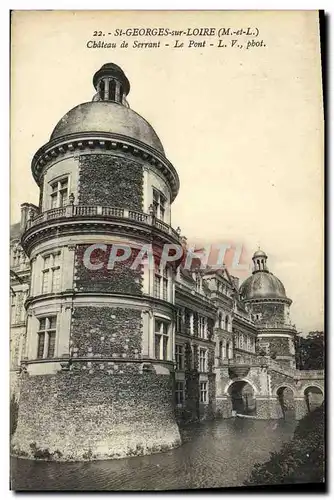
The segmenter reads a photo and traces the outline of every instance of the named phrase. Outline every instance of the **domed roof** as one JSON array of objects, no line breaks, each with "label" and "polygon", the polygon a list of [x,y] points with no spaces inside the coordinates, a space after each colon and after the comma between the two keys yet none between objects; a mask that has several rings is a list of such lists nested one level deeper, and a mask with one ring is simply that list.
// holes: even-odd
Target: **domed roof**
[{"label": "domed roof", "polygon": [[103,132],[119,134],[138,140],[150,146],[164,155],[164,150],[159,138],[150,124],[141,116],[131,109],[121,104],[110,101],[92,101],[78,105],[68,112],[57,124],[51,136],[51,140],[57,139],[67,135],[86,132]]},{"label": "domed roof", "polygon": [[240,288],[240,293],[242,300],[246,300],[264,298],[287,298],[284,286],[280,280],[274,275],[270,272],[266,271],[258,271],[253,274],[243,282]]},{"label": "domed roof", "polygon": [[266,257],[267,259],[267,254],[266,256],[265,252],[260,249],[259,249],[256,251],[255,252],[253,256],[253,260],[255,258],[262,257]]}]

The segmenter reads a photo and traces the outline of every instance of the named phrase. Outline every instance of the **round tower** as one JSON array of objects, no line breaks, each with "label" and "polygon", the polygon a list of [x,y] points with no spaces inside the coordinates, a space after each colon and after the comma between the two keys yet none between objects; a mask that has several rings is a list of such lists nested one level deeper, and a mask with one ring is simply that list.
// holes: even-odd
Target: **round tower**
[{"label": "round tower", "polygon": [[267,264],[268,255],[259,248],[254,254],[252,258],[253,262],[253,270],[252,275],[243,282],[240,288],[240,296],[245,305],[250,311],[259,332],[257,338],[259,351],[263,351],[277,361],[290,367],[295,368],[295,355],[294,342],[296,331],[290,320],[290,306],[292,302],[286,295],[284,286],[280,280],[273,274],[269,270]]},{"label": "round tower", "polygon": [[40,189],[39,210],[22,208],[23,231],[22,245],[30,260],[32,269],[30,295],[26,304],[28,317],[26,341],[21,372],[21,394],[17,429],[13,439],[14,454],[60,460],[104,459],[152,453],[180,445],[180,435],[174,416],[173,397],[174,363],[174,272],[173,268],[160,269],[158,258],[152,266],[144,262],[142,250],[152,244],[156,255],[160,254],[164,244],[180,244],[180,235],[171,228],[171,205],[178,192],[179,182],[177,172],[165,156],[161,142],[150,124],[130,108],[126,100],[131,86],[122,69],[114,64],[105,64],[93,77],[96,93],[92,101],[83,103],[69,111],[56,126],[49,141],[37,151],[32,161],[32,174]]}]

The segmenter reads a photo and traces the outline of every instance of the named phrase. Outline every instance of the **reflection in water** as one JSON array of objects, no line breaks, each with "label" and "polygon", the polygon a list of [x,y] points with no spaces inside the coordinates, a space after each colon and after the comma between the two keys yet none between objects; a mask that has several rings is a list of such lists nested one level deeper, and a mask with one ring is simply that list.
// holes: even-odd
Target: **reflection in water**
[{"label": "reflection in water", "polygon": [[11,467],[12,481],[12,489],[21,490],[155,490],[240,486],[249,475],[254,463],[267,461],[270,452],[279,450],[283,442],[290,440],[297,422],[273,421],[266,421],[237,418],[191,425],[181,430],[183,444],[180,448],[161,454],[117,460],[69,463],[39,462],[13,458]]}]

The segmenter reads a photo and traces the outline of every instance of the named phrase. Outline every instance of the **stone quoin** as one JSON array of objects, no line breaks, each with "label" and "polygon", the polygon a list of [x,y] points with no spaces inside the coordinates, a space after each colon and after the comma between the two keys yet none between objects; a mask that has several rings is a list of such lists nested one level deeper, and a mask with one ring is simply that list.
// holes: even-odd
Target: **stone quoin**
[{"label": "stone quoin", "polygon": [[[296,330],[290,319],[290,301],[282,283],[268,270],[266,254],[259,249],[253,256],[253,274],[241,284],[225,267],[214,269],[208,265],[203,270],[195,257],[189,269],[181,258],[161,267],[158,257],[166,244],[181,246],[187,254],[187,239],[171,226],[171,206],[179,191],[179,179],[176,169],[166,157],[161,141],[150,124],[128,106],[130,83],[120,66],[108,62],[95,73],[93,82],[96,92],[92,100],[75,106],[57,124],[48,142],[39,149],[32,160],[32,174],[40,190],[39,204],[21,204],[21,222],[12,226],[11,243],[11,394],[18,404],[18,417],[12,440],[12,453],[16,456],[64,461],[118,458],[166,451],[181,444],[179,428],[180,423],[217,418],[230,418],[236,413],[246,413],[256,418],[283,418],[290,403],[295,418],[301,418],[313,403],[318,405],[323,393],[323,372],[300,372],[296,367],[294,350]],[[84,262],[85,252],[93,245],[111,249],[114,244],[126,245],[133,250],[127,259],[107,265],[88,268]],[[154,245],[154,266],[130,266],[143,245]],[[316,399],[310,400],[310,388],[315,388]],[[107,264],[110,254],[104,250],[103,257]]]}]

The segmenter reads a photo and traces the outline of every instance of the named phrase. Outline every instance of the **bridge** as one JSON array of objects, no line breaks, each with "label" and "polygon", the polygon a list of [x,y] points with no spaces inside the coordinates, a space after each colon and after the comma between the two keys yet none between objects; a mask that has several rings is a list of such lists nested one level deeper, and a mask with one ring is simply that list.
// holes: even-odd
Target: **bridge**
[{"label": "bridge", "polygon": [[268,419],[293,418],[299,420],[310,411],[321,404],[324,398],[324,370],[298,370],[284,365],[267,357],[247,354],[240,360],[226,360],[220,363],[216,370],[217,392],[216,397],[217,415],[226,418],[232,416],[232,411],[251,415],[255,418]]}]

